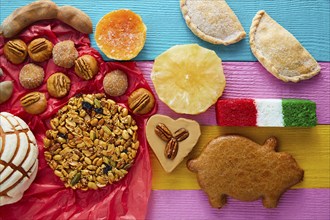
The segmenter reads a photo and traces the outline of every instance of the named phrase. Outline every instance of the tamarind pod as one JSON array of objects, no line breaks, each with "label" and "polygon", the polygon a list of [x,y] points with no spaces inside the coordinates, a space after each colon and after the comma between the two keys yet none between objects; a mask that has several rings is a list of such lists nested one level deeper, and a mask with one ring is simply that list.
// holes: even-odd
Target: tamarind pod
[{"label": "tamarind pod", "polygon": [[58,9],[57,5],[53,2],[48,0],[42,1],[37,1],[17,9],[4,20],[0,27],[0,34],[7,38],[10,38],[16,35],[25,28],[36,21],[48,19],[55,19],[57,16]]},{"label": "tamarind pod", "polygon": [[11,96],[13,92],[13,82],[11,81],[3,81],[5,82],[0,82],[0,104],[1,104],[7,101]]},{"label": "tamarind pod", "polygon": [[63,7],[59,7],[57,17],[59,20],[71,26],[82,33],[89,34],[93,32],[93,29],[92,22],[89,16],[82,11],[74,7],[70,6],[61,6]]}]

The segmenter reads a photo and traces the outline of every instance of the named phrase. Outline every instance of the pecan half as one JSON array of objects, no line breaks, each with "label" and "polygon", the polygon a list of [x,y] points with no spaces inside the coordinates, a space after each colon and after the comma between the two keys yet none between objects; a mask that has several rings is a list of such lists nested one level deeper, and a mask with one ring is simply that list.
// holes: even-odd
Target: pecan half
[{"label": "pecan half", "polygon": [[24,107],[28,106],[37,102],[38,100],[39,102],[40,97],[40,93],[38,92],[33,92],[29,93],[20,99],[21,105]]},{"label": "pecan half", "polygon": [[171,137],[170,141],[167,142],[165,149],[165,157],[172,160],[176,157],[178,150],[178,141],[176,139],[172,138]]},{"label": "pecan half", "polygon": [[30,114],[36,115],[41,113],[45,111],[47,107],[47,101],[46,97],[44,93],[36,92],[32,92],[30,93],[29,93],[20,99],[21,106],[22,106],[25,111]]},{"label": "pecan half", "polygon": [[174,137],[178,142],[180,142],[184,140],[189,137],[189,133],[185,128],[182,128],[178,129],[176,132],[175,130]]},{"label": "pecan half", "polygon": [[161,123],[159,123],[155,128],[155,132],[159,138],[160,137],[163,141],[167,142],[170,141],[170,140],[172,137],[173,136],[171,132],[167,127],[165,124]]},{"label": "pecan half", "polygon": [[92,79],[97,73],[98,71],[98,65],[96,60],[93,56],[89,55],[84,55],[80,57],[75,61],[75,71],[78,76],[86,80]]},{"label": "pecan half", "polygon": [[46,42],[46,39],[42,38],[38,38],[40,39],[36,39],[30,43],[29,48],[32,53],[37,53],[45,50],[49,47],[48,46]]},{"label": "pecan half", "polygon": [[135,112],[139,111],[139,110],[144,108],[148,103],[150,99],[150,97],[146,94],[142,94],[142,95],[138,97],[133,101],[131,107],[132,105],[133,112]]},{"label": "pecan half", "polygon": [[26,54],[26,46],[24,42],[18,41],[10,41],[6,44],[8,44],[8,47],[9,51],[17,56],[24,57]]}]

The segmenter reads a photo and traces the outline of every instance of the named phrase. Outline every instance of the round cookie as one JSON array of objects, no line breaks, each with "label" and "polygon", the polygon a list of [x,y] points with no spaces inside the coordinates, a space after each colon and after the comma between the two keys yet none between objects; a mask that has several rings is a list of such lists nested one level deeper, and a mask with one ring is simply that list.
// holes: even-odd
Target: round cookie
[{"label": "round cookie", "polygon": [[50,41],[44,38],[37,38],[30,42],[30,43],[28,46],[28,53],[31,59],[36,62],[42,62],[47,60],[51,57],[52,53],[53,45]]},{"label": "round cookie", "polygon": [[47,101],[46,97],[44,93],[36,92],[32,92],[27,94],[23,97],[20,100],[21,105],[26,112],[30,114],[36,115],[40,114],[46,110],[47,106]]},{"label": "round cookie", "polygon": [[129,96],[128,101],[129,108],[136,114],[145,114],[151,111],[153,108],[155,104],[155,100],[151,92],[144,88],[140,88],[136,90],[132,92],[133,93]]},{"label": "round cookie", "polygon": [[19,75],[19,79],[20,83],[24,88],[29,89],[33,89],[39,87],[42,83],[44,79],[44,72],[43,68],[39,66],[32,63],[28,64],[26,64],[21,70]]},{"label": "round cookie", "polygon": [[110,12],[102,17],[97,24],[95,30],[94,37],[97,45],[104,54],[109,58],[117,60],[130,60],[137,56],[143,48],[145,44],[147,28],[142,19],[139,15],[132,11],[128,9],[118,9]]},{"label": "round cookie", "polygon": [[98,69],[98,64],[96,60],[93,56],[89,55],[84,55],[80,57],[75,61],[75,65],[74,69],[76,74],[83,79],[88,80],[93,78],[98,72],[99,68]]},{"label": "round cookie", "polygon": [[53,56],[53,60],[56,65],[62,67],[66,68],[70,68],[74,65],[75,61],[78,57],[78,52],[75,47],[74,42],[70,40],[68,40],[57,43],[54,47],[52,52]]},{"label": "round cookie", "polygon": [[126,91],[128,87],[128,83],[127,74],[124,72],[120,70],[114,70],[106,74],[103,81],[103,85],[105,93],[111,96],[119,96],[123,95]]},{"label": "round cookie", "polygon": [[58,72],[59,73],[55,73],[50,76],[47,81],[47,89],[49,94],[53,97],[60,98],[66,96],[69,92],[70,91],[71,81],[69,77],[62,73]]},{"label": "round cookie", "polygon": [[4,47],[4,54],[7,59],[14,64],[19,64],[23,62],[27,56],[27,46],[24,41],[23,41],[19,39],[15,39],[7,42]]}]

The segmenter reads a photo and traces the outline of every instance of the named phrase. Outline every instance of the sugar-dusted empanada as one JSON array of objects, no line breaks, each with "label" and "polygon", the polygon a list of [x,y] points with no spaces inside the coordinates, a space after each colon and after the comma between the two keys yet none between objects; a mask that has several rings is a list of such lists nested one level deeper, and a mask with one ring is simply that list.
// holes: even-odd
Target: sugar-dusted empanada
[{"label": "sugar-dusted empanada", "polygon": [[269,16],[265,11],[262,10],[257,13],[252,22],[250,30],[250,44],[252,52],[262,65],[277,78],[285,82],[296,82],[308,79],[316,75],[320,72],[320,67],[316,60],[311,55],[299,42],[294,36]]},{"label": "sugar-dusted empanada", "polygon": [[182,13],[187,25],[195,35],[204,40],[211,43],[216,44],[222,44],[227,45],[235,43],[239,41],[244,38],[246,34],[240,22],[235,14],[228,5],[225,0],[180,0],[181,9]]}]

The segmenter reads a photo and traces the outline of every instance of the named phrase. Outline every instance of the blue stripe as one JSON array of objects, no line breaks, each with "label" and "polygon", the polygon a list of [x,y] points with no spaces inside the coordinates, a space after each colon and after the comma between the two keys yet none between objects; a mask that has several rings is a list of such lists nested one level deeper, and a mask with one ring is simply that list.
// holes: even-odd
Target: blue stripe
[{"label": "blue stripe", "polygon": [[[128,8],[141,15],[148,28],[146,46],[135,60],[154,60],[156,56],[174,45],[179,44],[196,43],[216,51],[219,56],[225,61],[254,61],[256,60],[250,51],[248,36],[242,41],[236,44],[229,46],[220,46],[214,45],[204,42],[195,36],[187,27],[181,14],[179,0],[145,0],[141,1],[133,0],[102,0],[92,1],[74,0],[70,1],[60,0],[55,0],[59,5],[70,4],[79,8],[86,12],[92,19],[94,28],[100,18],[107,13],[113,10],[121,8]],[[328,0],[281,0],[271,1],[249,0],[240,1],[232,0],[227,1],[240,20],[246,32],[248,33],[253,18],[257,11],[263,9],[278,22],[293,34],[314,57],[318,61],[330,61],[330,45],[329,41],[330,37],[329,20],[330,5]],[[0,15],[1,21],[10,14],[13,10],[32,1],[26,0],[14,1],[10,0],[0,0]],[[92,43],[93,47],[97,48],[93,38]]]}]

